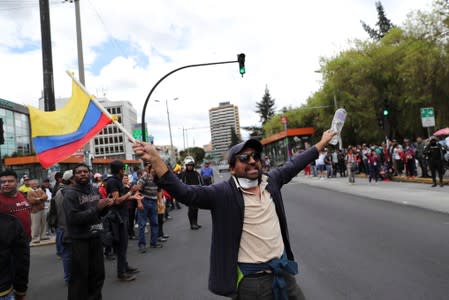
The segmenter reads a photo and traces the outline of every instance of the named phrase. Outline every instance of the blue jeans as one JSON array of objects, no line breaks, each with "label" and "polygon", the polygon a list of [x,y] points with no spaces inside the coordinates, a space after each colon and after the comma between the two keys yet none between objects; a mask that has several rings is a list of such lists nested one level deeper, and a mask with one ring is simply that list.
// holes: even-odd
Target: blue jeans
[{"label": "blue jeans", "polygon": [[64,230],[60,228],[56,228],[56,243],[57,255],[61,257],[63,265],[64,275],[64,280],[67,284],[71,279],[71,259],[72,255],[71,244],[65,244],[63,243],[64,237]]},{"label": "blue jeans", "polygon": [[151,232],[150,240],[150,244],[154,245],[157,244],[158,238],[158,224],[157,205],[156,200],[152,200],[148,198],[144,198],[143,203],[144,209],[142,210],[137,209],[138,236],[138,246],[146,246],[145,229],[148,218],[149,217]]},{"label": "blue jeans", "polygon": [[62,257],[63,247],[63,240],[64,230],[58,227],[56,229],[56,235],[55,239],[56,245],[56,254],[57,256]]},{"label": "blue jeans", "polygon": [[15,294],[13,289],[10,293],[4,296],[2,296],[1,295],[0,300],[15,300]]}]

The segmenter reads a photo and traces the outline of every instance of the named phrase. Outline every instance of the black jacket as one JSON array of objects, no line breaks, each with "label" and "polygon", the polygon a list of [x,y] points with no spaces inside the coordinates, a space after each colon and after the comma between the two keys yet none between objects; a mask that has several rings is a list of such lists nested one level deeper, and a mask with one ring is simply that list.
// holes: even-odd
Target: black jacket
[{"label": "black jacket", "polygon": [[101,197],[97,190],[93,188],[91,184],[85,185],[74,184],[75,185],[64,188],[64,196],[63,205],[65,213],[67,229],[72,240],[79,239],[87,239],[97,237],[99,237],[103,229],[101,218],[102,211],[97,209],[97,205]]},{"label": "black jacket", "polygon": [[27,289],[30,261],[30,252],[28,240],[25,234],[21,223],[16,217],[1,213],[0,214],[0,293],[13,289],[15,290],[17,294],[24,295]]},{"label": "black jacket", "polygon": [[[166,190],[175,198],[184,204],[210,210],[212,218],[212,233],[209,282],[209,289],[216,294],[234,298],[237,294],[236,286],[237,280],[237,261],[243,226],[244,210],[244,202],[242,193],[237,187],[233,179],[207,186],[191,185],[184,184],[171,172],[167,172],[157,182],[160,187]],[[280,188],[287,183],[307,165],[318,157],[318,152],[315,147],[311,147],[281,167],[272,169],[268,174],[268,183],[266,190],[270,193],[275,204],[276,212],[278,217],[286,253],[289,260],[295,260],[290,245],[286,217]]]}]

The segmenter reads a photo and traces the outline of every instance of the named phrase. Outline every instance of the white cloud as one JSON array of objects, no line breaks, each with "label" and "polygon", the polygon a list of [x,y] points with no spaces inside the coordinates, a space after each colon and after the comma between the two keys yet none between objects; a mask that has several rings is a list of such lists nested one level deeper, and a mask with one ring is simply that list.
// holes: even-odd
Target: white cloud
[{"label": "white cloud", "polygon": [[[255,102],[260,101],[267,84],[278,109],[284,106],[298,106],[320,87],[320,75],[313,72],[319,68],[319,57],[334,55],[347,46],[350,39],[367,37],[360,24],[360,19],[373,26],[377,19],[374,1],[347,0],[339,1],[254,1],[161,0],[149,1],[88,0],[80,2],[81,8],[84,59],[86,67],[86,86],[93,93],[104,94],[111,100],[130,100],[140,115],[144,101],[153,85],[164,75],[176,68],[191,64],[235,60],[238,53],[245,52],[247,57],[245,77],[241,79],[237,64],[219,65],[181,70],[165,79],[156,89],[151,99],[169,100],[173,139],[176,146],[183,148],[182,128],[198,128],[188,130],[188,145],[201,145],[209,142],[208,109],[223,101],[228,101],[239,106],[242,126],[257,125],[260,117],[255,113]],[[0,3],[0,21],[2,25],[2,40],[0,44],[1,86],[0,97],[19,103],[36,105],[42,89],[42,56],[39,49],[29,52],[17,53],[10,50],[32,43],[40,45],[40,27],[38,3],[22,1]],[[64,70],[77,70],[75,19],[73,3],[51,1],[51,26],[55,96],[70,96],[70,81]],[[147,116],[150,132],[156,136],[156,143],[169,144],[165,103],[150,102],[148,106]],[[396,24],[400,25],[411,10],[429,8],[430,0],[382,0],[387,16]],[[105,55],[94,51],[106,43],[122,56],[111,59],[98,73],[88,69],[96,59]],[[117,43],[109,42],[113,39],[128,42],[148,57],[148,66],[141,66]],[[179,100],[171,101],[176,96]]]}]

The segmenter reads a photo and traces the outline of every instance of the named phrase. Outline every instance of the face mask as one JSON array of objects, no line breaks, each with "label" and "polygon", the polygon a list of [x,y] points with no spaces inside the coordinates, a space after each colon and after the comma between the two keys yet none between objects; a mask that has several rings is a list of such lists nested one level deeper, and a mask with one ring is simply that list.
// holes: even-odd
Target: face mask
[{"label": "face mask", "polygon": [[236,178],[240,185],[243,189],[247,189],[256,187],[258,184],[258,179],[250,180],[252,179],[244,178]]}]

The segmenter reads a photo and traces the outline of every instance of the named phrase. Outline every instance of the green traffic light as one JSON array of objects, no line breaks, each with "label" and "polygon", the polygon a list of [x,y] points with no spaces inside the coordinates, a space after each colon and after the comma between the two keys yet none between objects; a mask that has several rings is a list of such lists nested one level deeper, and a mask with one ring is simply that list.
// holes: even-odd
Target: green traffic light
[{"label": "green traffic light", "polygon": [[384,108],[383,114],[384,116],[388,116],[389,115],[389,111],[385,109]]},{"label": "green traffic light", "polygon": [[240,74],[243,75],[245,74],[245,67],[240,67],[239,70]]}]

